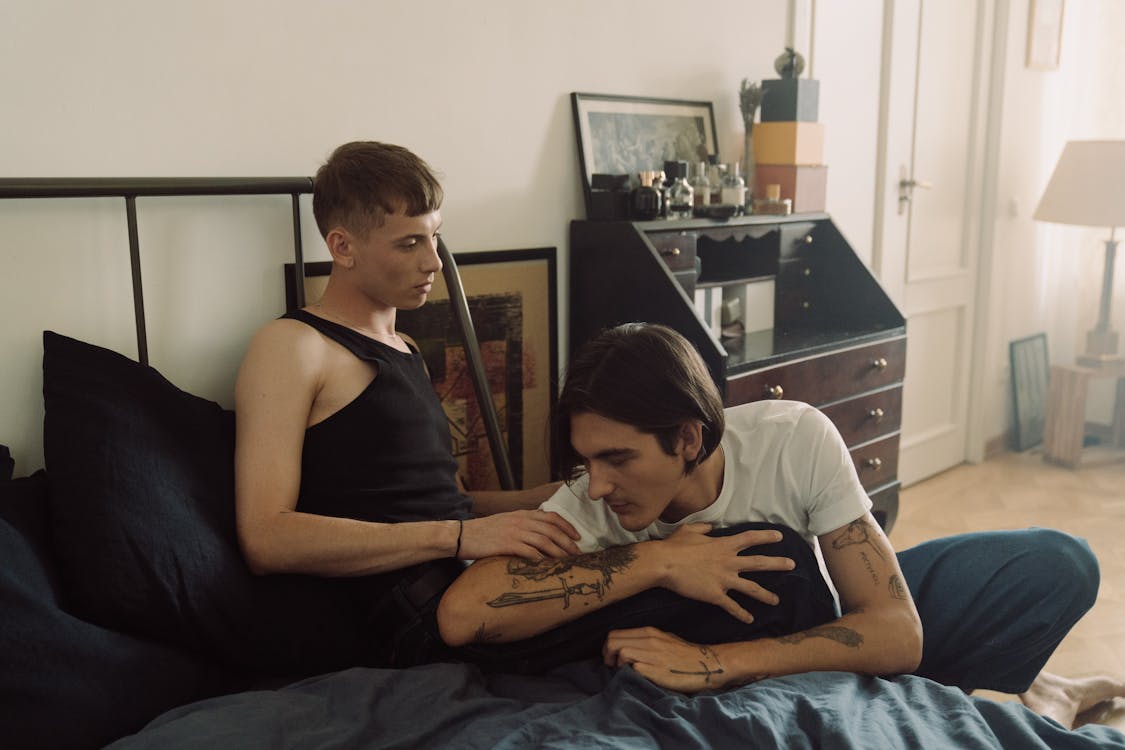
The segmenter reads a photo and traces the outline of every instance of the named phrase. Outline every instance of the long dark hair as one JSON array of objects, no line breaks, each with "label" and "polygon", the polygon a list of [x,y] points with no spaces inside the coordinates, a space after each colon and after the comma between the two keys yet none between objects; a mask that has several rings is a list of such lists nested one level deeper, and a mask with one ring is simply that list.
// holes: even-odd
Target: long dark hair
[{"label": "long dark hair", "polygon": [[700,421],[703,427],[703,448],[694,460],[685,462],[685,473],[689,473],[717,447],[726,425],[721,397],[700,355],[684,337],[666,326],[646,323],[627,323],[604,331],[580,347],[569,363],[562,391],[552,415],[551,443],[554,468],[557,476],[571,479],[582,470],[583,459],[571,446],[571,417],[577,413],[590,412],[634,427],[642,432],[654,435],[665,452],[673,456],[681,427],[685,422]]}]

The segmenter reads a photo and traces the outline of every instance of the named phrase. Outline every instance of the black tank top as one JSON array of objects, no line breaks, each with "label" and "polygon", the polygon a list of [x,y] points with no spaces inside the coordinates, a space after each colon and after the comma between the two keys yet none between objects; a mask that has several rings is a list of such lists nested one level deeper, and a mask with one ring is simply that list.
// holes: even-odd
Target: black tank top
[{"label": "black tank top", "polygon": [[458,465],[451,452],[448,422],[424,367],[420,352],[404,353],[349,328],[297,309],[283,316],[305,323],[346,348],[361,360],[376,364],[379,373],[361,394],[335,414],[305,430],[298,511],[377,522],[397,522],[469,518],[471,500],[459,491],[455,478]]}]

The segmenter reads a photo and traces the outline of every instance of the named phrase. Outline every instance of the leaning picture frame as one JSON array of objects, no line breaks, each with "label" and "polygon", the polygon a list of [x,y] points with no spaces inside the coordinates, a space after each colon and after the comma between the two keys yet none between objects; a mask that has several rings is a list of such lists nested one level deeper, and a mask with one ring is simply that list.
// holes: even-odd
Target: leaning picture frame
[{"label": "leaning picture frame", "polygon": [[1012,341],[1009,346],[1010,354],[1011,386],[1014,424],[1013,443],[1016,451],[1022,451],[1040,444],[1043,440],[1048,392],[1049,366],[1046,333],[1040,333]]},{"label": "leaning picture frame", "polygon": [[[556,248],[539,248],[462,253],[455,256],[479,344],[486,375],[517,486],[530,487],[552,480],[548,432],[549,414],[557,396],[557,294]],[[450,426],[451,442],[460,472],[470,490],[501,489],[460,337],[442,274],[437,274],[426,304],[415,310],[398,310],[397,329],[414,342],[422,354]],[[305,262],[305,300],[315,301],[324,292],[332,262]],[[287,310],[296,307],[296,265],[287,262],[284,269]]]},{"label": "leaning picture frame", "polygon": [[588,216],[591,216],[591,195],[593,176],[597,174],[635,176],[639,171],[661,170],[666,160],[684,160],[693,166],[700,161],[717,160],[717,138],[712,102],[572,92],[571,96],[583,191]]}]

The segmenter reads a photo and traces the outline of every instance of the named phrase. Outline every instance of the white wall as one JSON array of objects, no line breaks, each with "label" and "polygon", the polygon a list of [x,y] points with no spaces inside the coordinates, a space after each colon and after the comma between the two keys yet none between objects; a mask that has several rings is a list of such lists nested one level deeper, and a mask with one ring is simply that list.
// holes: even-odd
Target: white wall
[{"label": "white wall", "polygon": [[[1050,72],[1024,67],[1029,0],[1010,1],[1003,117],[992,254],[988,317],[990,358],[985,364],[985,395],[978,403],[988,411],[986,425],[989,436],[999,436],[1011,429],[1008,341],[1046,331],[1051,363],[1070,363],[1085,347],[1085,334],[1096,322],[1102,275],[1103,242],[1109,229],[1089,229],[1036,222],[1031,217],[1066,141],[1076,139],[1125,139],[1125,4],[1117,0],[1084,0],[1066,3],[1060,68]],[[1125,332],[1125,275],[1117,268],[1112,327]],[[1112,404],[1106,393],[1090,400],[1089,419],[1108,421]]]},{"label": "white wall", "polygon": [[[0,5],[3,123],[0,127],[0,177],[233,176],[310,175],[333,147],[350,139],[378,139],[407,145],[428,160],[445,178],[445,236],[454,252],[552,245],[559,247],[564,305],[567,222],[583,214],[569,96],[574,91],[710,100],[714,103],[722,159],[739,159],[742,127],[736,98],[740,79],[773,77],[772,62],[784,43],[786,4],[775,0],[715,0],[687,5],[669,0],[571,0],[567,2],[390,0],[153,2],[149,0],[8,0]],[[151,362],[179,386],[227,405],[240,354],[252,330],[284,310],[280,267],[291,255],[289,202],[283,197],[138,200]],[[40,331],[46,328],[135,355],[124,211],[121,200],[0,201],[0,442],[14,447],[18,475],[31,472],[41,464]],[[312,260],[324,257],[306,204],[305,245]],[[847,126],[829,125],[835,144],[847,143]]]}]

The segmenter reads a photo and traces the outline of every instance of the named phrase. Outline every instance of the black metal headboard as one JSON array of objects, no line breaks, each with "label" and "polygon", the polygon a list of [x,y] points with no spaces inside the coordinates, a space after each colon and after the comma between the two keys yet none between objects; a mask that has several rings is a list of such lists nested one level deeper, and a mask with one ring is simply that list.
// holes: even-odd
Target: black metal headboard
[{"label": "black metal headboard", "polygon": [[[296,274],[298,279],[304,279],[304,269],[299,202],[299,195],[313,193],[312,177],[228,177],[224,178],[28,178],[0,179],[0,199],[120,197],[125,199],[133,289],[134,310],[139,362],[148,365],[148,357],[136,209],[136,197],[148,197],[287,194],[291,196]],[[486,378],[474,326],[468,312],[467,301],[452,253],[439,241],[439,253],[456,323],[462,336],[474,389],[482,414],[501,486],[505,489],[515,489],[515,481]],[[304,283],[297,283],[295,289],[298,308],[305,305]]]}]

